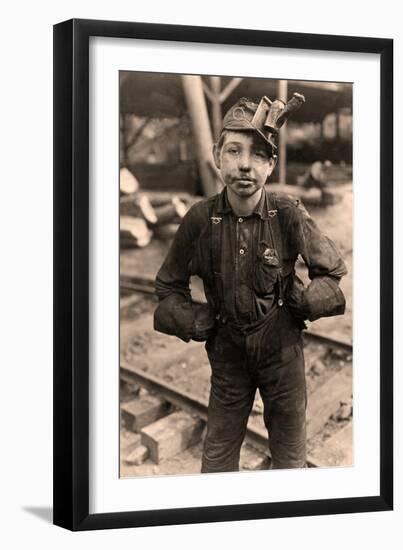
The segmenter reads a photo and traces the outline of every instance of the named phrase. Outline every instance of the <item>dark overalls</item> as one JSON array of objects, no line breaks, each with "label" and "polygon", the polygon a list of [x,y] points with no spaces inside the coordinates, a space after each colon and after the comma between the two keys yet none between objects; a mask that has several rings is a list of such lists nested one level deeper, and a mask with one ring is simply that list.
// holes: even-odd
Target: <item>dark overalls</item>
[{"label": "dark overalls", "polygon": [[[211,259],[215,280],[215,304],[217,320],[216,330],[207,341],[206,348],[212,370],[207,430],[202,459],[202,472],[214,472],[235,471],[239,469],[240,449],[245,436],[249,416],[254,402],[255,394],[258,388],[264,405],[264,421],[269,433],[269,441],[273,468],[297,468],[305,466],[306,454],[305,414],[306,404],[306,392],[303,350],[301,336],[301,325],[288,310],[284,297],[284,284],[290,273],[284,273],[282,238],[275,202],[268,205],[269,216],[258,225],[258,235],[252,230],[250,234],[244,230],[248,218],[237,218],[235,227],[217,209],[218,200],[213,209],[211,236]],[[233,266],[225,266],[222,259],[222,246],[230,242],[235,251]],[[233,275],[237,279],[227,288],[226,284]],[[251,255],[251,259],[242,266],[242,261],[246,259],[246,254]],[[234,269],[234,275],[227,269]]]},{"label": "dark overalls", "polygon": [[[265,191],[251,216],[236,217],[227,200],[225,188],[220,194],[195,204],[188,212],[179,227],[166,258],[156,277],[156,288],[159,304],[154,316],[154,329],[178,337],[187,342],[197,336],[196,321],[189,284],[190,275],[198,275],[203,281],[206,298],[216,319],[215,328],[205,344],[212,369],[208,422],[202,464],[202,472],[216,472],[238,470],[239,454],[257,387],[264,402],[264,418],[269,434],[273,468],[292,468],[305,466],[305,418],[306,398],[303,351],[301,337],[304,319],[314,320],[324,316],[339,315],[344,312],[345,300],[338,283],[347,271],[339,252],[333,242],[321,232],[299,201],[284,194]],[[304,259],[311,282],[306,288],[295,275],[295,263],[299,255]]]}]

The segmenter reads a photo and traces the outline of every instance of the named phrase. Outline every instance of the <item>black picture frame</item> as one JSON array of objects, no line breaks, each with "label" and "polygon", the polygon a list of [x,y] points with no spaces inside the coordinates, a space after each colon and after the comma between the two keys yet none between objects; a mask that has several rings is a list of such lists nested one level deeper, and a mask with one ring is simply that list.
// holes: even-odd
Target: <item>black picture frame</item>
[{"label": "black picture frame", "polygon": [[[264,31],[74,19],[54,25],[54,523],[70,530],[83,530],[224,521],[391,510],[393,504],[393,222],[393,39],[334,36]],[[336,499],[249,504],[93,514],[89,514],[89,251],[89,40],[93,36],[286,48],[379,54],[381,59],[380,90],[381,103],[380,144],[381,273],[380,320],[380,492],[372,496]]]}]

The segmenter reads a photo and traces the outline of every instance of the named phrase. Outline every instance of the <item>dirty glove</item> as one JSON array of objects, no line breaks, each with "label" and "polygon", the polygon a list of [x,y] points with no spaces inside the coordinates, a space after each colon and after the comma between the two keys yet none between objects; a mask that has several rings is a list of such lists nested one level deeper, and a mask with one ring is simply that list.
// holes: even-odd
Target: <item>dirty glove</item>
[{"label": "dirty glove", "polygon": [[192,339],[199,342],[207,340],[207,339],[212,332],[214,328],[215,324],[215,317],[210,307],[207,303],[201,304],[197,304],[193,303],[194,321],[192,335]]},{"label": "dirty glove", "polygon": [[189,301],[180,294],[174,293],[160,301],[160,302],[154,314],[154,329],[165,334],[176,336],[186,342],[189,342],[191,338],[196,341],[205,341],[211,333],[214,327],[215,321],[214,315],[208,304],[196,304]]},{"label": "dirty glove", "polygon": [[322,317],[326,317],[344,314],[346,304],[344,294],[340,288],[338,279],[328,276],[314,278],[306,289],[304,295],[308,310],[308,320],[313,321]]},{"label": "dirty glove", "polygon": [[186,342],[189,342],[192,336],[194,321],[194,313],[191,302],[186,299],[183,295],[173,293],[159,302],[159,304],[154,314],[154,329],[165,334],[176,336]]}]

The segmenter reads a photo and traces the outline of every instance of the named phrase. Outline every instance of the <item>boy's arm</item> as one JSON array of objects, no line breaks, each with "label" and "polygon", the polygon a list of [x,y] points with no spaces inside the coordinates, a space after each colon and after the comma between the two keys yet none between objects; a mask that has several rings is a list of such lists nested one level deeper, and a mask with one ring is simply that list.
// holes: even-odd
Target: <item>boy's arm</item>
[{"label": "boy's arm", "polygon": [[196,309],[193,307],[189,285],[190,275],[190,264],[194,254],[195,243],[200,231],[203,220],[203,206],[195,204],[188,212],[183,219],[177,231],[167,256],[157,275],[155,285],[159,303],[154,315],[154,326],[155,330],[178,337],[187,342],[195,336],[195,321]]},{"label": "boy's arm", "polygon": [[340,279],[347,274],[347,269],[339,251],[333,241],[321,232],[302,204],[298,203],[294,210],[293,223],[294,228],[295,244],[304,261],[308,268],[308,274],[311,282],[303,291],[301,298],[302,304],[302,310],[310,321],[323,317],[343,314],[345,310],[345,298],[339,286]]}]

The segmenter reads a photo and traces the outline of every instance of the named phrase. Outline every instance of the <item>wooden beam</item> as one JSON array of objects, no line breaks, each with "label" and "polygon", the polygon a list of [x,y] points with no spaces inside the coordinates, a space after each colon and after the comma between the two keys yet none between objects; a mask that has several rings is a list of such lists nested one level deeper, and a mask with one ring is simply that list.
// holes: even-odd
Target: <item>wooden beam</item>
[{"label": "wooden beam", "polygon": [[217,193],[217,181],[213,176],[209,167],[208,163],[213,161],[213,141],[203,89],[203,85],[201,77],[196,75],[182,75],[181,78],[184,92],[191,120],[197,155],[200,176],[204,192],[206,196],[211,196]]},{"label": "wooden beam", "polygon": [[214,140],[217,141],[220,135],[222,123],[222,117],[220,96],[221,84],[221,78],[218,76],[210,76],[210,83],[212,95],[212,101],[211,99],[212,107],[212,123]]},{"label": "wooden beam", "polygon": [[[286,140],[286,136],[287,132],[285,123],[279,132],[278,146],[279,162],[279,183],[284,185],[286,182],[286,165],[287,161]],[[278,98],[287,103],[288,88],[288,84],[287,80],[278,80]]]},{"label": "wooden beam", "polygon": [[207,97],[210,101],[213,101],[213,95],[210,89],[207,84],[203,81],[202,80],[202,84],[203,90]]},{"label": "wooden beam", "polygon": [[233,78],[221,92],[220,95],[220,102],[223,103],[235,89],[238,85],[242,82],[243,78]]},{"label": "wooden beam", "polygon": [[147,117],[141,124],[139,128],[135,131],[134,135],[129,139],[127,140],[126,145],[126,155],[127,155],[130,148],[134,145],[141,135],[145,127],[149,124],[152,119],[152,117]]}]

